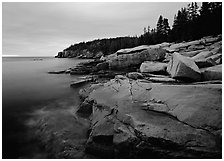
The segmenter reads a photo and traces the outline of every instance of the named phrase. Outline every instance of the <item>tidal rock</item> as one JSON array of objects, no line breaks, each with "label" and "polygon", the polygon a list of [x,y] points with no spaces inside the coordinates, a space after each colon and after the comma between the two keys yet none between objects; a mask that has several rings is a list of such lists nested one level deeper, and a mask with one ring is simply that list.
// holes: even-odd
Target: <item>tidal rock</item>
[{"label": "tidal rock", "polygon": [[172,58],[168,64],[167,71],[171,76],[172,78],[185,80],[190,81],[200,81],[201,79],[201,73],[198,67],[195,63],[194,61],[187,57],[185,57],[181,55],[178,53],[174,53]]},{"label": "tidal rock", "polygon": [[83,85],[88,82],[92,81],[92,79],[90,78],[88,79],[84,79],[76,81],[71,83],[70,86],[74,88],[81,87],[79,86]]},{"label": "tidal rock", "polygon": [[143,73],[157,73],[155,72],[159,73],[163,73],[166,72],[167,64],[165,63],[155,62],[149,61],[145,61],[147,62],[143,62],[140,67],[140,72]]},{"label": "tidal rock", "polygon": [[92,108],[94,101],[92,100],[85,99],[85,101],[80,104],[78,108],[77,113],[78,113],[82,116],[87,116],[87,117],[92,114]]},{"label": "tidal rock", "polygon": [[57,71],[49,71],[48,74],[61,74],[66,72],[66,70],[61,70]]},{"label": "tidal rock", "polygon": [[139,79],[143,79],[143,75],[141,73],[135,72],[131,72],[127,74],[127,77],[135,80]]},{"label": "tidal rock", "polygon": [[214,80],[222,80],[222,64],[218,65],[211,67],[200,70],[202,71],[202,76],[203,80],[207,81]]}]

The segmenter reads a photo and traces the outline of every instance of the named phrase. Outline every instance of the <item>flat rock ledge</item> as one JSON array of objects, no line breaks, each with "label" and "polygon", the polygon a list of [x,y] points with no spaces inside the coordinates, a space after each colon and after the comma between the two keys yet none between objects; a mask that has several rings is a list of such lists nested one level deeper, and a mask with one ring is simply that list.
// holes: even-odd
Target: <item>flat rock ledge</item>
[{"label": "flat rock ledge", "polygon": [[153,83],[138,79],[139,80],[130,79],[124,76],[117,76],[106,83],[94,84],[85,89],[80,90],[80,97],[85,101],[80,105],[79,112],[87,110],[91,121],[91,126],[89,130],[89,137],[86,146],[85,151],[100,158],[191,158],[221,158],[222,134],[222,84],[171,84]]}]

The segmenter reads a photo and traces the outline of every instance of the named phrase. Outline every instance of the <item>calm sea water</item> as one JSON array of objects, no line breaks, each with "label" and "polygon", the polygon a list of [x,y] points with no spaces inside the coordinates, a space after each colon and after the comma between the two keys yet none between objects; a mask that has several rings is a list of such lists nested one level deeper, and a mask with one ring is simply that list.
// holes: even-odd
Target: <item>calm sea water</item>
[{"label": "calm sea water", "polygon": [[2,133],[2,137],[3,145],[2,149],[3,158],[27,158],[31,157],[36,157],[31,155],[39,151],[33,142],[32,144],[28,138],[26,123],[31,117],[30,113],[43,107],[51,104],[51,108],[56,108],[56,105],[64,106],[73,105],[77,103],[77,90],[70,88],[70,82],[76,80],[78,76],[72,76],[68,74],[49,74],[46,72],[50,71],[67,69],[73,66],[82,61],[86,61],[87,60],[67,59],[45,58],[38,59],[29,57],[12,57],[8,58],[3,58],[2,65]]}]

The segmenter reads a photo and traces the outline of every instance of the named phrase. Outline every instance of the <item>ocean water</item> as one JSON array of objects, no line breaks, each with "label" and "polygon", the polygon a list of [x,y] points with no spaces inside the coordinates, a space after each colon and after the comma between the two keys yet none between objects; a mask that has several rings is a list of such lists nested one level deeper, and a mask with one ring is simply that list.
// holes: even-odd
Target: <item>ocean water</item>
[{"label": "ocean water", "polygon": [[[32,124],[33,118],[37,116],[36,113],[40,114],[40,111],[53,111],[65,109],[67,110],[75,108],[78,103],[77,95],[78,89],[74,89],[70,88],[70,82],[76,80],[78,76],[72,76],[68,74],[49,74],[46,72],[51,71],[67,69],[76,65],[80,62],[87,60],[70,59],[62,58],[64,59],[50,58],[14,57],[4,57],[2,61],[2,143],[2,158],[46,158],[44,148],[41,149],[34,138],[32,138],[29,127],[28,125]],[[57,117],[55,113],[50,116],[59,122],[58,116],[62,114],[58,113]]]}]

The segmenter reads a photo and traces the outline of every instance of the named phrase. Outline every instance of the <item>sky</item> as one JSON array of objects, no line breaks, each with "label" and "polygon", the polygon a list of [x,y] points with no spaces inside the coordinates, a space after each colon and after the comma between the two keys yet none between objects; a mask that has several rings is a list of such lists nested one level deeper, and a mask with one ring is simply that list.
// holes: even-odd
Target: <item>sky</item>
[{"label": "sky", "polygon": [[3,56],[13,56],[17,55],[22,56],[54,56],[59,52],[73,44],[85,41],[104,38],[141,35],[143,32],[143,28],[149,26],[152,28],[156,27],[156,24],[160,15],[166,18],[168,18],[170,26],[172,26],[174,16],[181,7],[186,7],[188,3],[178,2],[117,2],[87,2],[83,3],[79,2],[2,2],[2,48]]}]

